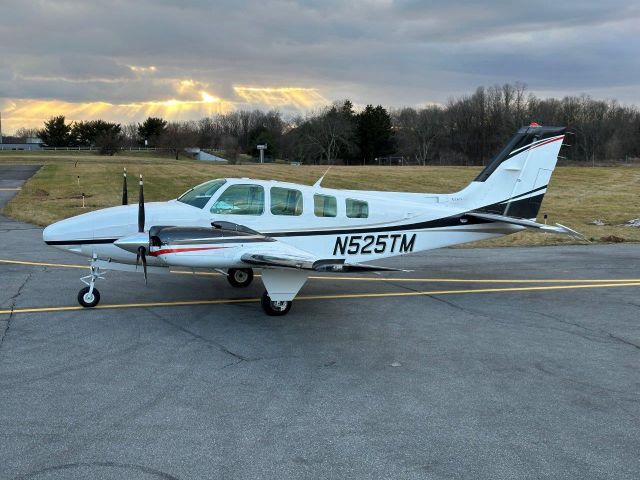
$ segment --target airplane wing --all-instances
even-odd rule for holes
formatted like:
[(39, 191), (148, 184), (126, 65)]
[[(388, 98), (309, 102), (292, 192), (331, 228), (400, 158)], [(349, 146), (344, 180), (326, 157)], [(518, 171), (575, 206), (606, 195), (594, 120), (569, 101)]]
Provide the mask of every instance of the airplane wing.
[(525, 219), (515, 218), (497, 214), (483, 213), (478, 213), (472, 212), (465, 215), (477, 218), (497, 222), (506, 223), (544, 232), (569, 235), (584, 240), (588, 240), (582, 234), (561, 224), (549, 225), (542, 224), (531, 220)]
[(245, 263), (259, 267), (267, 268), (271, 267), (280, 268), (289, 268), (322, 272), (334, 272), (338, 273), (345, 272), (388, 271), (400, 271), (400, 269), (356, 263), (345, 263), (345, 259), (320, 259), (310, 256), (303, 257), (296, 254), (288, 254), (284, 251), (273, 254), (263, 254), (256, 252), (246, 253), (241, 256), (241, 260)]
[(160, 256), (167, 265), (209, 268), (215, 268), (200, 257), (195, 263), (190, 261), (192, 257), (186, 257), (182, 255), (191, 252), (218, 252), (227, 245), (233, 245), (237, 248), (242, 245), (239, 258), (243, 263), (265, 269), (273, 268), (335, 273), (354, 272), (396, 271), (399, 269), (355, 263), (346, 263), (344, 258), (323, 258), (241, 225), (229, 222), (213, 222), (213, 228), (195, 227), (177, 227), (155, 226), (150, 228), (148, 237), (139, 234), (119, 240), (116, 245), (134, 253), (141, 247), (148, 248), (151, 256)]

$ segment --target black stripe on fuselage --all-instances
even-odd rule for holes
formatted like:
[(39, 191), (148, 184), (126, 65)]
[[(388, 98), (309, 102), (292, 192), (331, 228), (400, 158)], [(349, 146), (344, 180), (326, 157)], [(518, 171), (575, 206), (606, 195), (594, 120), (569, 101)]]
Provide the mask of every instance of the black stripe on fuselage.
[[(489, 220), (466, 216), (470, 212), (496, 213), (499, 209), (501, 215), (506, 206), (504, 202), (510, 202), (509, 213), (515, 218), (535, 218), (537, 210), (531, 215), (532, 209), (526, 207), (530, 204), (537, 205), (538, 210), (544, 194), (531, 197), (513, 202), (513, 200), (547, 188), (543, 186), (519, 195), (511, 199), (451, 216), (438, 219), (408, 224), (358, 228), (356, 227), (336, 229), (288, 231), (278, 232), (260, 232), (266, 237), (276, 238), (281, 237), (322, 236), (382, 232), (405, 231), (431, 229), (467, 225), (496, 223)], [(73, 240), (45, 241), (49, 245), (111, 244), (118, 239), (87, 239), (85, 240)], [(267, 238), (261, 239), (232, 240), (227, 243), (248, 243), (273, 241)]]
[[(471, 217), (465, 217), (465, 213), (439, 219), (409, 224), (395, 225), (380, 227), (350, 228), (340, 229), (303, 231), (270, 232), (264, 234), (272, 237), (287, 237), (310, 236), (333, 235), (368, 233), (418, 230), (449, 227), (462, 225), (491, 223), (487, 220)], [(464, 216), (467, 221), (462, 221)]]
[(518, 195), (515, 196), (508, 200), (504, 201), (500, 203), (511, 202), (516, 199), (517, 199), (545, 189), (549, 186), (547, 185), (540, 187), (525, 193)]
[(44, 242), (48, 245), (71, 245), (94, 244), (110, 244), (114, 243), (117, 239), (79, 239), (75, 240), (69, 240), (47, 241)]

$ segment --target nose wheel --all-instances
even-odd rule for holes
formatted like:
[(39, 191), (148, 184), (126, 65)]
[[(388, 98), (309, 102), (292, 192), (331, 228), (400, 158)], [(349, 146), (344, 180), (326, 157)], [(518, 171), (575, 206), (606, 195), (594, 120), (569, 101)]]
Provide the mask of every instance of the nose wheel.
[(270, 316), (282, 316), (286, 314), (290, 311), (292, 305), (292, 301), (272, 301), (266, 290), (262, 296), (261, 301), (261, 305), (265, 313)]
[(228, 270), (227, 275), (227, 279), (230, 284), (234, 287), (239, 288), (243, 288), (248, 286), (252, 283), (254, 275), (252, 269), (232, 269), (234, 268)]
[(78, 301), (80, 305), (86, 308), (94, 307), (99, 303), (100, 299), (100, 295), (99, 291), (95, 287), (91, 292), (91, 287), (84, 287), (79, 291), (78, 296)]

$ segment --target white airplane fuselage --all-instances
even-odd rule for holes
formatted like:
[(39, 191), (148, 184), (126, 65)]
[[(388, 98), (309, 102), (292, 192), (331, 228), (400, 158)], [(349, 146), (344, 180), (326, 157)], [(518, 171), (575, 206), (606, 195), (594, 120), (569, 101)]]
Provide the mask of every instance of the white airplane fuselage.
[[(468, 219), (458, 218), (441, 226), (432, 224), (448, 217), (454, 218), (469, 210), (468, 206), (456, 205), (456, 195), (338, 190), (283, 182), (233, 178), (225, 180), (225, 185), (200, 208), (175, 200), (145, 203), (147, 226), (153, 225), (210, 227), (213, 222), (222, 221), (240, 224), (301, 250), (312, 252), (320, 258), (341, 258), (356, 262), (362, 262), (491, 238), (520, 231), (522, 227), (500, 224), (469, 224)], [(127, 264), (136, 264), (136, 255), (116, 246), (112, 241), (137, 233), (137, 205), (125, 205), (91, 212), (58, 222), (46, 228), (43, 235), (45, 242), (67, 251), (89, 257), (95, 254), (100, 258)], [(173, 265), (196, 267), (222, 268), (246, 266), (239, 258), (247, 242), (239, 241), (217, 251), (205, 250), (183, 251), (149, 258), (149, 265), (165, 265), (164, 256)], [(220, 195), (230, 185), (255, 185), (264, 187), (264, 212), (259, 215), (214, 214), (210, 211)], [(302, 193), (302, 212), (298, 215), (279, 215), (271, 212), (269, 190), (273, 187), (291, 189)], [(314, 194), (336, 198), (336, 217), (317, 217), (314, 212)], [(347, 218), (346, 213), (347, 198), (367, 202), (368, 218)]]

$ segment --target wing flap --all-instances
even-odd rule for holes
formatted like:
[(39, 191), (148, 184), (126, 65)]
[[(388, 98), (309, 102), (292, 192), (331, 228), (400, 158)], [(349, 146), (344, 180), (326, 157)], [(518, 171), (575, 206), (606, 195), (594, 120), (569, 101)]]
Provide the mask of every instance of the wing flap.
[(289, 268), (323, 272), (343, 273), (352, 272), (396, 271), (402, 270), (392, 268), (356, 263), (352, 264), (346, 263), (344, 259), (316, 259), (312, 257), (306, 257), (295, 255), (287, 255), (282, 253), (274, 254), (245, 253), (241, 256), (241, 260), (245, 263), (261, 267)]

